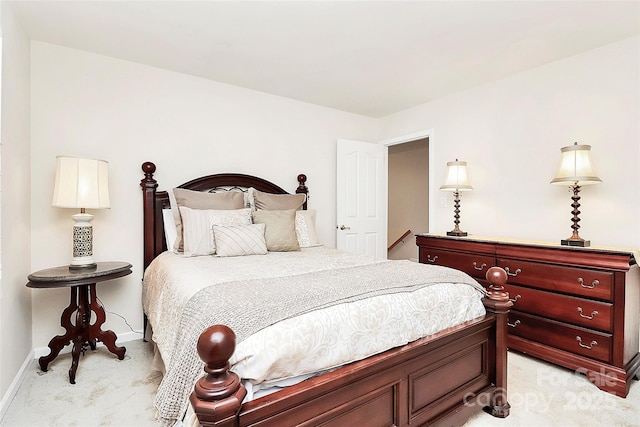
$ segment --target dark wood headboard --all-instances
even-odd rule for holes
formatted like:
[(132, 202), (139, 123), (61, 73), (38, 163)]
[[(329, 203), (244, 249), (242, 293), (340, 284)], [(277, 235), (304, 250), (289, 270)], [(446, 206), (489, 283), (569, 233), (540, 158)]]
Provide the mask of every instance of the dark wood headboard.
[[(162, 210), (170, 208), (169, 195), (167, 191), (157, 191), (158, 184), (153, 175), (156, 170), (156, 165), (151, 162), (144, 162), (141, 167), (145, 175), (140, 184), (142, 188), (143, 196), (144, 263), (145, 269), (156, 256), (166, 250), (166, 244), (164, 233)], [(234, 189), (246, 191), (247, 188), (252, 187), (260, 191), (278, 194), (289, 194), (284, 189), (264, 179), (250, 175), (231, 173), (225, 173), (206, 176), (194, 179), (176, 187), (197, 191), (210, 192)], [(300, 173), (297, 177), (298, 185), (295, 193), (308, 195), (308, 189), (306, 185), (306, 175)], [(307, 209), (306, 199), (302, 209)]]

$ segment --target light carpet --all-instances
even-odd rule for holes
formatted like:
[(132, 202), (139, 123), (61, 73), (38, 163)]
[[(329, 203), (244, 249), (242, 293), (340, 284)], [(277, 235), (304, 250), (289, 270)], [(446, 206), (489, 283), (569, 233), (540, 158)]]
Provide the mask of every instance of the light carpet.
[(585, 375), (515, 352), (508, 352), (508, 400), (511, 406), (510, 416), (501, 420), (483, 412), (476, 414), (466, 423), (464, 427), (479, 427), (498, 426), (521, 427), (633, 427), (640, 426), (640, 382), (636, 380), (632, 382), (628, 396), (624, 399), (602, 391), (586, 379)]
[(28, 368), (24, 379), (0, 424), (3, 427), (76, 426), (80, 427), (105, 426), (155, 426), (154, 411), (152, 406), (153, 398), (161, 379), (160, 373), (151, 369), (153, 349), (150, 343), (139, 340), (118, 344), (127, 347), (124, 359), (120, 360), (103, 346), (98, 347), (95, 351), (87, 350), (84, 357), (81, 353), (76, 375), (76, 384), (70, 384), (68, 374), (71, 363), (71, 353), (62, 354), (49, 364), (48, 372), (42, 372), (36, 360), (32, 361)]
[[(4, 427), (59, 426), (112, 426), (125, 427), (156, 426), (152, 404), (156, 390), (161, 378), (151, 367), (153, 351), (150, 344), (140, 340), (124, 343), (128, 350), (122, 362), (102, 347), (81, 357), (74, 385), (68, 383), (68, 371), (71, 361), (70, 354), (61, 355), (51, 363), (48, 373), (41, 372), (35, 359), (31, 364), (17, 393), (0, 424)], [(508, 389), (511, 415), (504, 419), (497, 419), (481, 411), (467, 422), (464, 427), (507, 426), (537, 427), (640, 426), (640, 382), (633, 381), (628, 398), (623, 399), (601, 391), (579, 374), (517, 353), (509, 353)]]

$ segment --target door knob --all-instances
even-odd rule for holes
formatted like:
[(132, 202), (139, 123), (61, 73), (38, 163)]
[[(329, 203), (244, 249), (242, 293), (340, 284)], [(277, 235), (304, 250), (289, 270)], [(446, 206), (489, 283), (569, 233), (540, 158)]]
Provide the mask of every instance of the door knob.
[(346, 230), (350, 229), (350, 227), (343, 225), (342, 225), (338, 228), (341, 230)]

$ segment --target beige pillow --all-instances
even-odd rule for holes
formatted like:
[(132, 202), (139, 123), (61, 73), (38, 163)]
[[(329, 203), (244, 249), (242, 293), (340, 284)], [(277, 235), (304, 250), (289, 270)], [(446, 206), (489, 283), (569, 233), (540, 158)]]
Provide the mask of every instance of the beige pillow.
[(253, 255), (260, 255), (267, 254), (267, 250), (264, 233), (265, 228), (265, 224), (249, 224), (251, 225), (228, 226), (223, 226), (213, 225), (213, 231), (216, 242), (216, 252), (219, 257)]
[(301, 208), (305, 201), (306, 196), (303, 194), (275, 194), (263, 192), (250, 188), (253, 201), (253, 206), (255, 210), (291, 210), (289, 209), (297, 210)]
[(239, 225), (247, 225), (252, 223), (251, 209), (247, 208), (232, 210), (212, 210), (192, 209), (181, 205), (180, 209), (183, 227), (183, 240), (184, 244), (183, 252), (186, 257), (209, 255), (216, 253), (216, 244), (213, 232), (213, 226), (218, 225), (226, 225), (230, 226)]
[(261, 223), (265, 224), (265, 238), (268, 250), (276, 252), (295, 251), (300, 249), (295, 230), (295, 221), (296, 209), (288, 210), (258, 210), (253, 213), (253, 222), (257, 224)]
[(169, 194), (175, 224), (177, 237), (174, 244), (173, 249), (176, 252), (182, 252), (184, 248), (183, 240), (182, 221), (179, 207), (181, 206), (193, 209), (200, 209), (223, 210), (240, 209), (245, 207), (244, 193), (236, 191), (232, 191), (216, 193), (203, 192), (177, 188), (174, 188)]

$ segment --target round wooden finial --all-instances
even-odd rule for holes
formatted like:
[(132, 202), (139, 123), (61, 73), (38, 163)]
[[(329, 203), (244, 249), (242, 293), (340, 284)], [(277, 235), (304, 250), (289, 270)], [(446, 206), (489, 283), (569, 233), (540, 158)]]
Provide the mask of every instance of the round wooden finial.
[(197, 345), (197, 350), (200, 357), (208, 366), (217, 368), (225, 366), (235, 350), (236, 342), (236, 337), (234, 332), (228, 327), (224, 325), (215, 325), (206, 329), (199, 337)]
[(235, 334), (229, 327), (222, 325), (215, 325), (208, 328), (200, 335), (197, 345), (197, 350), (200, 357), (206, 364), (204, 368), (206, 375), (198, 380), (194, 387), (194, 392), (198, 399), (210, 402), (226, 398), (239, 392), (239, 398), (232, 400), (239, 406), (247, 391), (241, 385), (238, 375), (229, 370), (229, 359), (235, 350), (236, 340)]
[(493, 267), (489, 268), (486, 274), (486, 278), (490, 284), (488, 288), (488, 299), (496, 301), (509, 301), (509, 296), (504, 287), (507, 281), (507, 274), (505, 270), (499, 267)]
[(144, 162), (142, 165), (142, 171), (146, 174), (151, 174), (155, 173), (156, 169), (156, 165), (154, 163), (150, 162)]
[(297, 178), (298, 182), (301, 184), (302, 184), (306, 183), (307, 177), (305, 174), (299, 174)]
[(500, 288), (503, 288), (507, 281), (507, 275), (505, 270), (499, 267), (492, 267), (488, 269), (486, 274), (486, 278), (491, 284)]

